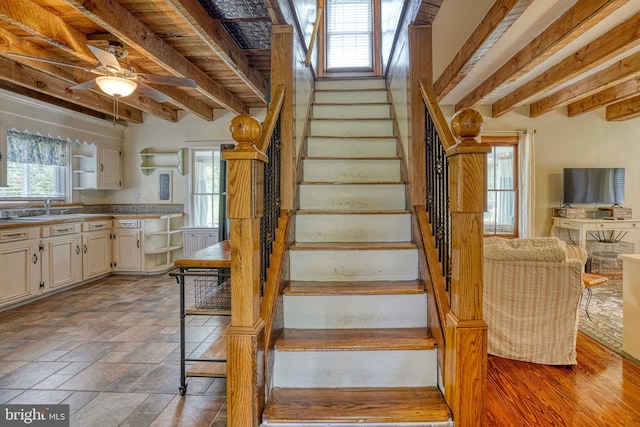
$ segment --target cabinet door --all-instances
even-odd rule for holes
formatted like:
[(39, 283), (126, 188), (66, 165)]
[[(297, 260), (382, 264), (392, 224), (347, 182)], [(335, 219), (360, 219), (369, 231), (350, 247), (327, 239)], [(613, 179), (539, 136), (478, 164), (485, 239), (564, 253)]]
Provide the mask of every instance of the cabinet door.
[(99, 154), (99, 170), (98, 189), (121, 189), (122, 184), (121, 148), (104, 145), (100, 147)]
[(83, 233), (83, 278), (84, 280), (111, 272), (112, 250), (112, 243), (110, 238), (111, 230), (92, 231), (94, 232)]
[(44, 251), (42, 255), (42, 273), (45, 286), (45, 289), (54, 289), (74, 284), (82, 280), (82, 259), (81, 238), (81, 234), (69, 234), (48, 238), (44, 240)]
[(117, 230), (114, 235), (115, 237), (113, 241), (114, 267), (113, 271), (138, 271), (142, 270), (141, 259), (142, 250), (141, 245), (141, 232), (138, 230)]
[(25, 299), (33, 295), (39, 294), (40, 275), (41, 265), (39, 247), (37, 238), (28, 240), (9, 242), (0, 244), (0, 305), (5, 305)]

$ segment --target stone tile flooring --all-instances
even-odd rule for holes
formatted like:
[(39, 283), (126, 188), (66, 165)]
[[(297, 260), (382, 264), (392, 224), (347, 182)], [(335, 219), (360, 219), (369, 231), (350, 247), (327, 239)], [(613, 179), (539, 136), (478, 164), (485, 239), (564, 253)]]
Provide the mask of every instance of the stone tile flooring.
[[(154, 276), (112, 276), (0, 313), (0, 403), (50, 404), (65, 403), (70, 405), (72, 427), (149, 426), (226, 427), (226, 380), (210, 378), (190, 378), (186, 396), (179, 396), (179, 288), (174, 278), (164, 275)], [(187, 330), (187, 353), (195, 357), (220, 335), (229, 322), (229, 317), (189, 316)], [(192, 291), (188, 285), (187, 302), (193, 301)]]

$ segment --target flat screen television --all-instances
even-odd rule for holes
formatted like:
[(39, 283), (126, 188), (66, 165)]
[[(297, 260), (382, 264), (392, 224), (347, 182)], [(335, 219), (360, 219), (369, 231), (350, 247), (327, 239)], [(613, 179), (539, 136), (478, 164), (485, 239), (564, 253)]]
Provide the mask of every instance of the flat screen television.
[(625, 168), (564, 168), (563, 175), (563, 204), (624, 204)]

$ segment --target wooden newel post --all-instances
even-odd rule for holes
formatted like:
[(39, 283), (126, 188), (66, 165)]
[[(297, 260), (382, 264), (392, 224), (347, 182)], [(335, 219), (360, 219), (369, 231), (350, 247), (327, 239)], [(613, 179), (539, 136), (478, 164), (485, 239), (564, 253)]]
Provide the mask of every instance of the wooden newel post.
[(445, 390), (449, 404), (452, 408), (456, 425), (467, 426), (480, 426), (485, 424), (486, 412), (486, 402), (487, 332), (482, 310), (483, 240), (483, 214), (486, 209), (487, 184), (486, 157), (491, 150), (490, 146), (477, 140), (483, 125), (482, 117), (476, 110), (464, 109), (456, 113), (452, 119), (452, 132), (459, 142), (447, 150), (450, 179), (450, 198), (452, 251), (451, 256), (451, 309), (448, 315), (445, 330), (447, 346), (445, 362), (451, 369), (446, 369)]
[(234, 150), (225, 150), (222, 156), (227, 162), (228, 171), (227, 206), (227, 215), (230, 220), (231, 280), (231, 323), (227, 331), (227, 426), (260, 426), (260, 412), (264, 403), (262, 342), (264, 331), (264, 324), (260, 316), (260, 219), (263, 214), (263, 166), (268, 160), (266, 155), (257, 149), (255, 143), (260, 137), (262, 130), (259, 121), (250, 115), (240, 115), (231, 120), (230, 129), (233, 138), (238, 144)]

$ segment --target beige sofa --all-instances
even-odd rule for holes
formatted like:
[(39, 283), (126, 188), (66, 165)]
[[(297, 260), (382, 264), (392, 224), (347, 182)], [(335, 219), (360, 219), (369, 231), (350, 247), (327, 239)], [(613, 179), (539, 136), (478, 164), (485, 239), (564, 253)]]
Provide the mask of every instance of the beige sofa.
[(580, 298), (583, 288), (581, 277), (587, 257), (586, 252), (581, 247), (567, 246), (557, 238), (516, 239), (490, 238), (484, 240), (484, 291), (483, 296), (484, 318), (488, 326), (488, 354), (512, 359), (551, 365), (572, 365), (576, 363), (576, 340), (578, 328)]

